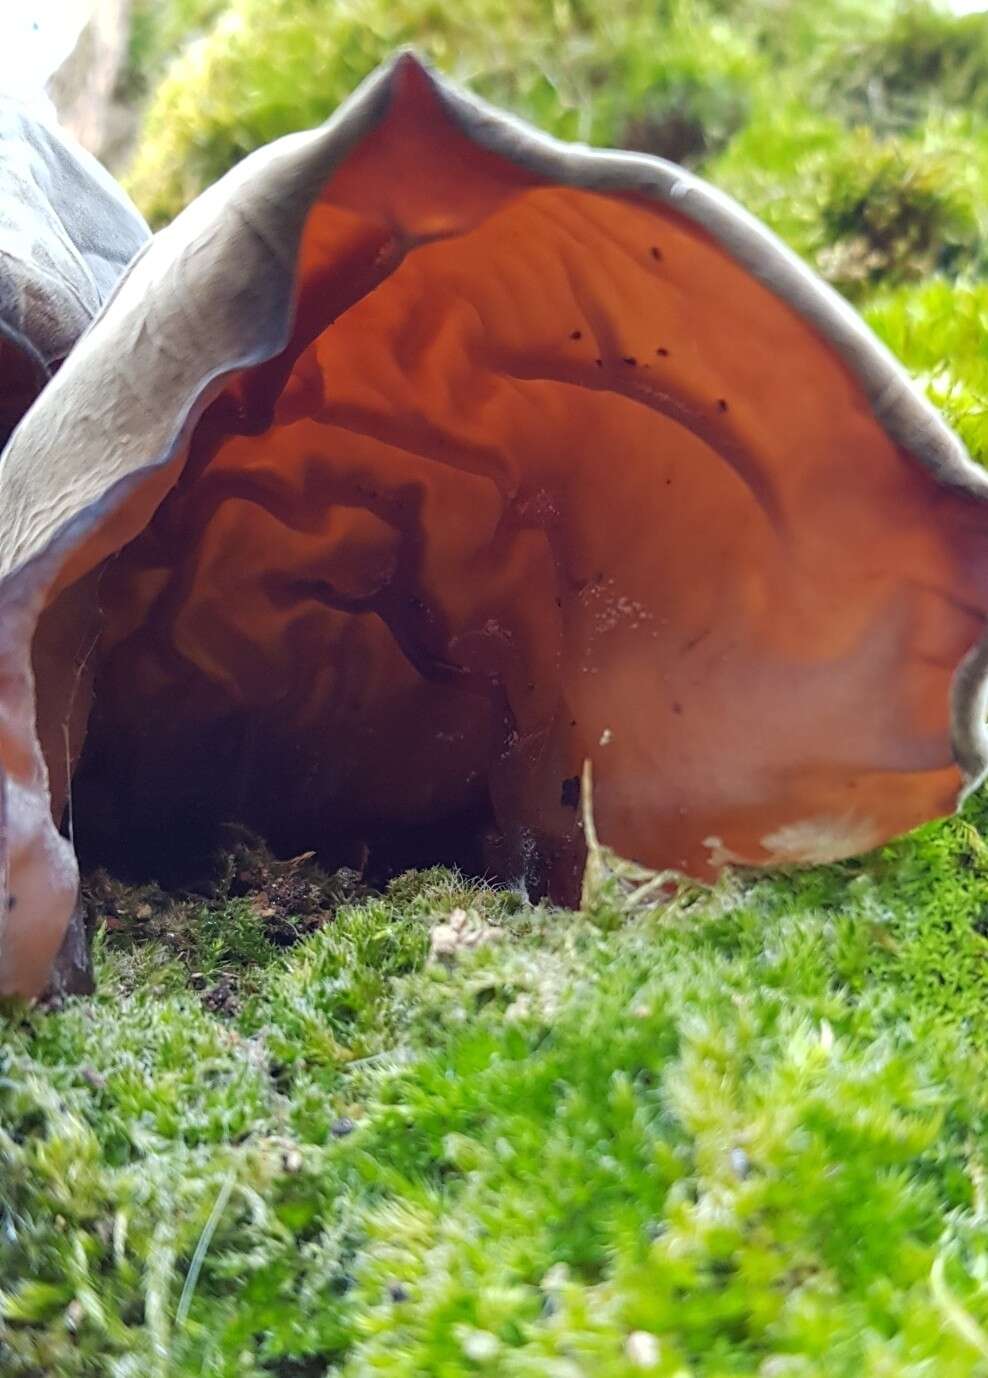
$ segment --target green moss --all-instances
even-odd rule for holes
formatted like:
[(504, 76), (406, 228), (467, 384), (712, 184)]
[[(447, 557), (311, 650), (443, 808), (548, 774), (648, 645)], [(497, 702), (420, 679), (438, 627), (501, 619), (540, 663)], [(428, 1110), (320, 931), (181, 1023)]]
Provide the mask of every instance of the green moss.
[(346, 8), (315, 0), (237, 0), (203, 42), (192, 47), (173, 67), (154, 97), (130, 180), (130, 189), (152, 221), (161, 222), (249, 151), (282, 134), (319, 123), (396, 47), (411, 43), (442, 68), (501, 105), (566, 138), (630, 146), (693, 160), (722, 145), (744, 121), (754, 86), (763, 74), (763, 64), (741, 32), (710, 16), (691, 0), (665, 0), (652, 13), (627, 0), (603, 8), (580, 0), (530, 0), (507, 8), (490, 0), (473, 0), (465, 7), (440, 6), (432, 0), (409, 0), (398, 8), (386, 0), (362, 0)]
[[(817, 63), (821, 54), (863, 43), (869, 38), (877, 40), (886, 33), (890, 23), (903, 7), (903, 0), (830, 0), (823, 6), (816, 0), (706, 0), (706, 7), (713, 13), (741, 29), (774, 59), (802, 69)], [(787, 76), (784, 70), (776, 69), (777, 80)]]
[(894, 8), (886, 28), (866, 33), (832, 51), (820, 66), (821, 95), (831, 109), (835, 100), (850, 123), (866, 123), (883, 132), (914, 128), (928, 117), (931, 109), (984, 110), (988, 92), (988, 18), (984, 14), (954, 15), (940, 5), (908, 0)]
[(130, 12), (130, 26), (126, 70), (123, 77), (121, 94), (133, 101), (145, 95), (171, 60), (189, 43), (206, 32), (225, 7), (227, 0), (133, 0)]
[(954, 275), (983, 269), (984, 216), (979, 173), (984, 151), (954, 127), (932, 124), (920, 138), (879, 138), (864, 128), (849, 134), (837, 120), (814, 115), (801, 106), (765, 106), (706, 173), (778, 233), (844, 294), (859, 301), (877, 287), (921, 280), (936, 272)]
[[(930, 828), (861, 862), (749, 883), (737, 879), (651, 910), (598, 900), (592, 919), (533, 908), (439, 872), (401, 881), (390, 896), (355, 906), (254, 971), (252, 990), (232, 1015), (183, 990), (143, 991), (149, 948), (183, 966), (166, 944), (117, 928), (98, 946), (99, 996), (9, 1021), (1, 1046), (0, 1115), (5, 1208), (0, 1225), (0, 1353), (4, 1374), (177, 1374), (632, 1374), (642, 1354), (663, 1374), (939, 1375), (976, 1378), (988, 1307), (979, 1264), (986, 1241), (983, 1148), (988, 877), (981, 805), (968, 818)], [(480, 941), (440, 960), (429, 953), (435, 925), (466, 904)]]
[(786, 91), (810, 99), (809, 81), (824, 89), (819, 55), (884, 40), (896, 0), (841, 0), (824, 6), (805, 0), (663, 0), (644, 7), (627, 0), (604, 7), (581, 0), (527, 0), (509, 7), (477, 0), (452, 8), (426, 0), (359, 0), (348, 7), (320, 0), (167, 0), (140, 3), (134, 15), (131, 70), (139, 86), (160, 75), (168, 58), (175, 59), (153, 97), (129, 187), (153, 222), (160, 223), (249, 151), (283, 133), (320, 123), (395, 46), (412, 43), (441, 68), (491, 99), (565, 138), (648, 151), (699, 164), (743, 127), (760, 90), (776, 101)]
[(910, 368), (931, 399), (955, 426), (976, 459), (988, 464), (988, 286), (982, 281), (932, 281), (881, 293), (870, 302), (865, 315), (869, 323), (901, 360)]
[(888, 285), (925, 278), (934, 272), (954, 273), (980, 266), (981, 232), (975, 188), (970, 183), (964, 150), (933, 140), (931, 148), (890, 141), (880, 143), (860, 130), (843, 145), (840, 154), (825, 169), (822, 180), (821, 230), (824, 246), (816, 251), (816, 263), (822, 274), (851, 297), (862, 295), (879, 282)]

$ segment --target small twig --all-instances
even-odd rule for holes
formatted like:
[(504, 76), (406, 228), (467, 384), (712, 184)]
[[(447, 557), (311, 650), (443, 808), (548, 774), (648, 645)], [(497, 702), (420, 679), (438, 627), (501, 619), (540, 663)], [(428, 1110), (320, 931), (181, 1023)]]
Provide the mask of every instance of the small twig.
[(674, 887), (678, 895), (701, 888), (699, 884), (677, 871), (667, 870), (656, 872), (619, 856), (601, 843), (597, 832), (593, 808), (593, 773), (591, 759), (585, 759), (581, 777), (581, 819), (587, 854), (580, 900), (584, 909), (591, 907), (598, 898), (606, 881), (611, 880), (621, 888), (620, 902), (624, 911), (631, 912), (654, 900), (665, 887)]
[(593, 768), (591, 758), (585, 758), (581, 774), (581, 809), (583, 830), (586, 840), (588, 851), (599, 852), (600, 848), (593, 811)]
[(652, 898), (654, 894), (668, 886), (676, 884), (682, 879), (669, 872), (659, 872), (628, 894), (625, 901), (626, 905), (632, 909), (636, 908)]
[(175, 1315), (175, 1327), (180, 1327), (185, 1323), (202, 1266), (213, 1236), (228, 1202), (236, 1181), (235, 1176), (232, 1170), (223, 1181), (209, 1216), (204, 1226), (191, 1260)]

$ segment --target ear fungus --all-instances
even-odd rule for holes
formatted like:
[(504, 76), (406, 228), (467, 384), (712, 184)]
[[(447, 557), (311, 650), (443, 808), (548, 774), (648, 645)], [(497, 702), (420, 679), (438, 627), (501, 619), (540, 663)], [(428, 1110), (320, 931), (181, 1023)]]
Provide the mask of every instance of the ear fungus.
[(403, 55), (373, 76), (325, 127), (280, 141), (246, 160), (155, 238), (21, 428), (0, 467), (0, 761), (4, 770), (9, 909), (0, 955), (0, 987), (32, 994), (42, 984), (76, 896), (75, 857), (54, 826), (74, 770), (75, 829), (121, 857), (236, 817), (288, 848), (422, 830), (497, 833), (501, 857), (564, 903), (575, 896), (582, 859), (578, 779), (593, 760), (597, 829), (606, 843), (643, 863), (710, 879), (727, 862), (766, 866), (846, 857), (951, 809), (984, 775), (985, 614), (988, 609), (988, 480), (855, 314), (760, 225), (715, 189), (661, 160), (561, 145), (490, 109)]

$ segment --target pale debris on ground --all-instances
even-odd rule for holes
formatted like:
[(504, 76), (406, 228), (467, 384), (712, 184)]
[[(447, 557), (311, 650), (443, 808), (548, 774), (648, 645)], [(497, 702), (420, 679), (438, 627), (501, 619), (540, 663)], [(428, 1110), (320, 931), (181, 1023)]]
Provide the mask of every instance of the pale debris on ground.
[(470, 950), (498, 939), (502, 936), (500, 930), (485, 923), (476, 909), (456, 908), (447, 919), (431, 929), (429, 961), (452, 961), (461, 951)]

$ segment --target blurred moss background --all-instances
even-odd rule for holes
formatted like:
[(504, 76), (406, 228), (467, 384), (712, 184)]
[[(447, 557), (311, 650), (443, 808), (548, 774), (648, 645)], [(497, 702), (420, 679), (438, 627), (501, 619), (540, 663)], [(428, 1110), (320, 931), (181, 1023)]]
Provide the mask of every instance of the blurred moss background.
[(875, 285), (979, 268), (983, 225), (977, 195), (988, 159), (988, 22), (980, 14), (959, 18), (929, 3), (891, 0), (637, 0), (514, 0), (469, 0), (456, 6), (430, 0), (139, 0), (133, 21), (128, 80), (136, 91), (153, 89), (128, 184), (145, 213), (158, 225), (248, 152), (280, 135), (321, 122), (397, 46), (412, 44), (448, 74), (561, 138), (652, 152), (695, 167), (730, 190), (853, 296)]
[[(963, 814), (845, 865), (761, 878), (727, 876), (718, 891), (647, 900), (616, 858), (603, 858), (582, 914), (563, 914), (438, 870), (399, 878), (382, 897), (310, 866), (240, 849), (212, 898), (128, 890), (102, 875), (88, 881), (99, 985), (96, 997), (0, 1017), (0, 1375), (4, 1378), (636, 1378), (987, 1378), (988, 1350), (988, 809), (976, 796)], [(259, 143), (323, 119), (395, 45), (413, 43), (453, 76), (562, 137), (648, 150), (681, 160), (736, 195), (854, 302), (985, 461), (988, 457), (988, 294), (984, 234), (988, 203), (988, 19), (895, 0), (459, 0), (136, 0), (124, 90), (144, 116), (128, 185), (157, 225)]]
[[(135, 0), (125, 85), (143, 109), (138, 145), (124, 180), (153, 225), (160, 226), (247, 153), (276, 137), (323, 121), (395, 47), (412, 44), (454, 78), (561, 138), (652, 152), (688, 165), (733, 194), (865, 312), (890, 344), (915, 369), (979, 456), (986, 376), (984, 347), (969, 336), (980, 332), (988, 249), (988, 14), (957, 15), (931, 0), (544, 0), (466, 0), (455, 5), (434, 0)], [(945, 312), (930, 279), (954, 284), (953, 310)]]

